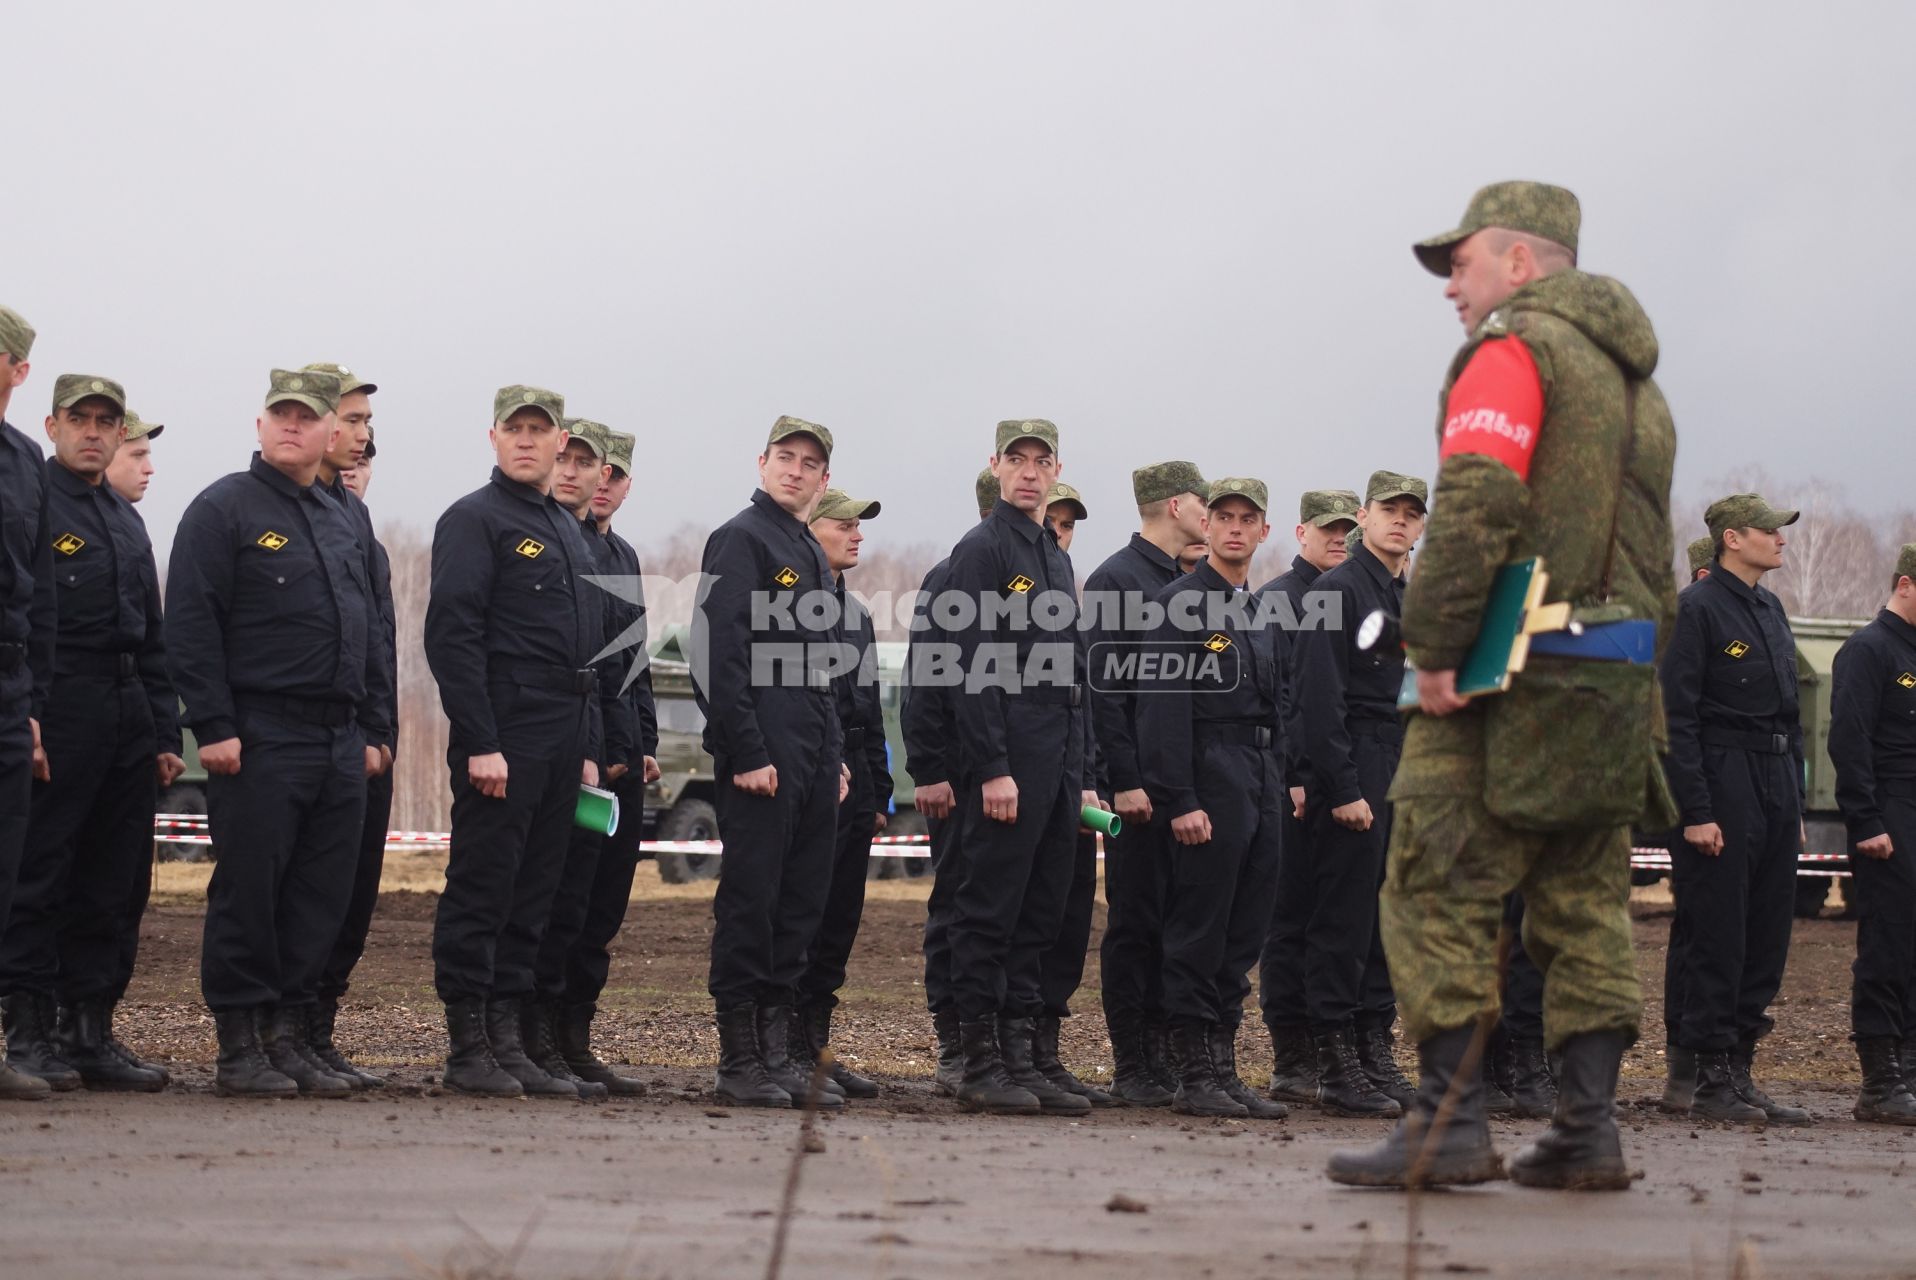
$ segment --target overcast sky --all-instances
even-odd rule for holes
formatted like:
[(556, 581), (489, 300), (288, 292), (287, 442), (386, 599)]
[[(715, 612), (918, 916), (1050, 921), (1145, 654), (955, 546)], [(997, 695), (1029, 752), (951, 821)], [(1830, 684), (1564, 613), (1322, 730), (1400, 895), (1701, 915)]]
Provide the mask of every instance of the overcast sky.
[(338, 359), (378, 382), (376, 512), (423, 525), (486, 477), (492, 390), (521, 380), (561, 390), (570, 410), (639, 435), (634, 493), (619, 526), (642, 548), (687, 520), (712, 525), (745, 502), (766, 428), (783, 411), (825, 422), (837, 435), (834, 481), (887, 504), (866, 545), (955, 539), (970, 520), (971, 482), (1002, 416), (1046, 416), (1060, 424), (1064, 473), (1090, 506), (1074, 557), (1085, 573), (1134, 527), (1129, 469), (1173, 456), (1269, 481), (1287, 529), (1301, 488), (1359, 485), (1375, 467), (1430, 474), (1436, 390), (1461, 331), (1408, 243), (1454, 225), (1475, 186), (1517, 176), (1570, 185), (1584, 202), (1583, 266), (1627, 281), (1655, 322), (1680, 436), (1680, 494), (1748, 460), (1840, 482), (1867, 509), (1909, 505), (1916, 186), (1916, 6), (1448, 5), (1029, 3), (700, 4), (10, 5), (0, 47), (8, 109), (0, 296), (40, 329), (31, 375), (8, 417), (37, 436), (56, 374), (93, 371), (123, 379), (138, 413), (168, 423), (144, 512), (164, 559), (179, 512), (204, 484), (245, 464), (269, 367)]

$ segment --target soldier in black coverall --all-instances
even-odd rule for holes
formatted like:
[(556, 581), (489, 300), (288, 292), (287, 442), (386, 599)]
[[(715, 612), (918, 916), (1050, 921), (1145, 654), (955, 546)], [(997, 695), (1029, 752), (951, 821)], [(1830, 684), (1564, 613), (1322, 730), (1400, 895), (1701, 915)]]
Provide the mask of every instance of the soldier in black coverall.
[(486, 1096), (579, 1098), (578, 1088), (532, 1061), (522, 1041), (523, 1007), (534, 995), (538, 951), (563, 870), (580, 783), (597, 784), (603, 731), (594, 658), (602, 646), (603, 593), (582, 579), (594, 570), (578, 521), (545, 492), (565, 442), (563, 397), (539, 388), (514, 384), (496, 393), (491, 437), (498, 460), (488, 484), (452, 504), (435, 527), (424, 648), (451, 725), (447, 760), (453, 795), (450, 858), (434, 927), (435, 987), (446, 1008), (450, 1046), (444, 1081), (453, 1090)]
[[(827, 485), (832, 439), (825, 427), (783, 416), (773, 426), (759, 464), (760, 485), (745, 510), (711, 533), (701, 559), (706, 591), (691, 626), (694, 692), (706, 718), (705, 745), (713, 756), (717, 821), (725, 850), (716, 896), (708, 988), (714, 1000), (721, 1045), (715, 1088), (722, 1098), (745, 1106), (803, 1106), (810, 1082), (789, 1057), (791, 1021), (807, 954), (827, 906), (839, 806), (846, 793), (841, 728), (833, 696), (833, 673), (844, 669), (840, 626), (822, 606), (834, 592), (823, 551), (805, 523)], [(828, 1079), (817, 1105), (834, 1109), (844, 1105), (841, 1087)]]

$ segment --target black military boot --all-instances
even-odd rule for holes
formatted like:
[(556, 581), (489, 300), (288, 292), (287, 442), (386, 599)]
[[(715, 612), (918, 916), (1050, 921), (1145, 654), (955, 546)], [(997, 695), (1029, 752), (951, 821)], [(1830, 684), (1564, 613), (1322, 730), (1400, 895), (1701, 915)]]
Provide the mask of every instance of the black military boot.
[(955, 1009), (945, 1009), (933, 1013), (934, 1030), (937, 1043), (937, 1059), (933, 1080), (934, 1088), (938, 1093), (953, 1097), (957, 1096), (964, 1077), (964, 1057), (961, 1044), (959, 1015)]
[(1519, 1184), (1532, 1187), (1587, 1191), (1629, 1189), (1632, 1178), (1622, 1156), (1619, 1130), (1615, 1120), (1615, 1092), (1626, 1038), (1618, 1032), (1595, 1032), (1573, 1036), (1563, 1044), (1563, 1072), (1551, 1123), (1535, 1143), (1521, 1151), (1511, 1162), (1510, 1177)]
[(1111, 1108), (1125, 1105), (1122, 1100), (1083, 1081), (1062, 1064), (1059, 1051), (1061, 1020), (1055, 1016), (1043, 1015), (1033, 1018), (1033, 1063), (1040, 1074), (1056, 1088), (1085, 1098), (1093, 1108)]
[(444, 1086), (452, 1091), (476, 1096), (518, 1098), (526, 1092), (516, 1079), (500, 1067), (493, 1055), (486, 1033), (486, 1007), (483, 998), (469, 997), (445, 1004), (450, 1051), (442, 1079)]
[(1468, 1072), (1461, 1070), (1475, 1032), (1468, 1026), (1440, 1033), (1419, 1045), (1420, 1084), (1411, 1109), (1383, 1141), (1366, 1150), (1338, 1152), (1331, 1157), (1326, 1171), (1331, 1180), (1348, 1185), (1390, 1187), (1464, 1185), (1500, 1180), (1505, 1176), (1502, 1160), (1491, 1145), (1484, 1102), (1482, 1062)]
[[(768, 1076), (791, 1097), (793, 1106), (803, 1106), (807, 1095), (812, 1092), (813, 1072), (793, 1060), (791, 1050), (795, 1009), (790, 1004), (759, 1004), (757, 1008), (757, 1032), (760, 1056)], [(844, 1089), (827, 1074), (816, 1091), (816, 1108), (825, 1111), (842, 1109), (846, 1095)]]
[(309, 1046), (314, 1057), (333, 1074), (346, 1079), (355, 1091), (384, 1088), (387, 1082), (383, 1077), (362, 1070), (345, 1057), (334, 1044), (334, 1036), (339, 1004), (337, 998), (321, 996), (312, 1008), (309, 1024), (310, 1035)]
[(1114, 1010), (1107, 1015), (1107, 1026), (1114, 1058), (1114, 1096), (1129, 1105), (1144, 1107), (1162, 1107), (1171, 1105), (1174, 1093), (1164, 1088), (1153, 1071), (1151, 1044), (1154, 1034), (1150, 1021), (1136, 1010)]
[(20, 1071), (0, 1060), (0, 1101), (41, 1101), (51, 1097), (53, 1090), (43, 1079)]
[[(829, 1046), (831, 1024), (834, 1006), (820, 1002), (812, 1002), (797, 1007), (792, 1022), (791, 1056), (808, 1075)], [(870, 1099), (880, 1095), (878, 1083), (853, 1071), (835, 1056), (827, 1078), (836, 1083), (846, 1098)]]
[(579, 1092), (571, 1082), (553, 1076), (528, 1055), (523, 1038), (523, 1000), (514, 998), (490, 998), (485, 1003), (485, 1034), (494, 1060), (500, 1069), (519, 1083), (527, 1097), (533, 1097), (578, 1100)]
[(556, 1031), (559, 1047), (565, 1063), (575, 1077), (604, 1086), (610, 1095), (628, 1097), (643, 1096), (647, 1090), (645, 1084), (636, 1078), (620, 1073), (594, 1053), (591, 1047), (591, 1025), (596, 1015), (596, 1003), (583, 1002), (564, 1005), (559, 1012)]
[(1318, 1097), (1319, 1079), (1316, 1053), (1307, 1026), (1268, 1024), (1273, 1046), (1273, 1068), (1268, 1092), (1272, 1099), (1289, 1103), (1315, 1103)]
[(1415, 1095), (1415, 1087), (1398, 1066), (1394, 1051), (1394, 1040), (1388, 1023), (1372, 1021), (1358, 1024), (1355, 1029), (1358, 1059), (1364, 1073), (1377, 1092), (1397, 1103), (1400, 1109), (1407, 1111)]
[(789, 1108), (794, 1105), (794, 1098), (768, 1076), (759, 1050), (756, 1005), (742, 1004), (716, 1012), (716, 1021), (720, 1044), (720, 1055), (715, 1078), (715, 1091), (722, 1100), (739, 1105), (762, 1107)]
[(1312, 1035), (1318, 1062), (1319, 1088), (1315, 1101), (1330, 1113), (1359, 1118), (1395, 1118), (1405, 1114), (1400, 1104), (1378, 1091), (1365, 1071), (1357, 1051), (1354, 1025), (1346, 1023), (1313, 1029)]
[(1484, 1054), (1481, 1068), (1483, 1077), (1484, 1095), (1484, 1108), (1487, 1115), (1502, 1116), (1516, 1114), (1516, 1103), (1500, 1082), (1499, 1064), (1505, 1058), (1501, 1030), (1493, 1032)]
[(323, 1098), (341, 1098), (352, 1094), (353, 1088), (349, 1081), (330, 1072), (312, 1052), (308, 1045), (307, 1016), (310, 1005), (279, 1005), (261, 1012), (259, 1020), (260, 1040), (267, 1059), (275, 1071), (293, 1080), (300, 1095)]
[(16, 991), (0, 998), (0, 1027), (4, 1027), (8, 1064), (17, 1071), (42, 1080), (55, 1092), (78, 1090), (82, 1084), (81, 1074), (60, 1056), (56, 1048), (54, 1005), (51, 997), (28, 991)]
[(1039, 1071), (1035, 1062), (1034, 1023), (1031, 1018), (1013, 1018), (1000, 1016), (997, 1023), (998, 1046), (1005, 1072), (1011, 1082), (1035, 1096), (1044, 1114), (1083, 1115), (1091, 1110), (1090, 1099), (1060, 1087)]
[(89, 1001), (60, 1008), (57, 1042), (61, 1057), (79, 1072), (87, 1089), (97, 1091), (155, 1092), (164, 1089), (168, 1081), (167, 1073), (160, 1069), (134, 1065), (114, 1050), (110, 1033), (111, 1007), (103, 1002)]
[(1689, 1114), (1694, 1118), (1736, 1124), (1762, 1124), (1768, 1121), (1767, 1114), (1758, 1106), (1743, 1098), (1737, 1089), (1727, 1053), (1698, 1051), (1695, 1056), (1697, 1072)]
[[(103, 1030), (103, 1043), (107, 1049), (130, 1067), (157, 1073), (161, 1077), (163, 1084), (171, 1084), (170, 1072), (163, 1064), (142, 1058), (120, 1039), (115, 1030), (117, 1002), (98, 1002), (101, 1012), (101, 1023)], [(67, 1015), (63, 1010), (61, 1017), (65, 1019)]]
[(1805, 1126), (1814, 1124), (1814, 1119), (1806, 1109), (1781, 1104), (1774, 1101), (1753, 1081), (1752, 1070), (1755, 1053), (1755, 1040), (1742, 1041), (1729, 1057), (1731, 1077), (1739, 1095), (1747, 1102), (1763, 1111), (1770, 1123), (1791, 1126)]
[(1180, 1084), (1180, 1071), (1176, 1058), (1172, 1023), (1164, 1016), (1151, 1016), (1146, 1023), (1146, 1049), (1147, 1061), (1153, 1076), (1160, 1086), (1174, 1095)]
[(1663, 1095), (1658, 1104), (1661, 1111), (1676, 1114), (1687, 1114), (1691, 1109), (1697, 1085), (1697, 1058), (1695, 1052), (1669, 1043), (1666, 1047), (1666, 1082)]
[(1912, 1095), (1903, 1077), (1897, 1051), (1897, 1041), (1888, 1037), (1857, 1039), (1856, 1045), (1862, 1071), (1862, 1088), (1853, 1112), (1854, 1119), (1862, 1122), (1901, 1125), (1916, 1125), (1916, 1095)]
[(263, 1011), (249, 1008), (214, 1012), (218, 1049), (214, 1089), (217, 1096), (280, 1098), (296, 1096), (300, 1091), (295, 1080), (274, 1068), (263, 1050), (259, 1034), (259, 1023)]
[(1912, 1093), (1916, 1095), (1916, 1038), (1906, 1038), (1897, 1045), (1897, 1054), (1900, 1065), (1901, 1076), (1906, 1086), (1912, 1088)]
[(998, 1022), (994, 1017), (974, 1020), (961, 1020), (959, 1027), (964, 1073), (957, 1095), (958, 1100), (969, 1110), (998, 1115), (1037, 1115), (1042, 1109), (1039, 1096), (1013, 1082), (1007, 1073), (998, 1042)]
[(1511, 1037), (1505, 1040), (1502, 1058), (1504, 1085), (1517, 1116), (1532, 1119), (1551, 1117), (1556, 1113), (1558, 1090), (1549, 1067), (1542, 1040), (1528, 1037)]
[(557, 1002), (529, 996), (521, 1005), (521, 1037), (527, 1056), (549, 1075), (572, 1086), (577, 1096), (582, 1100), (597, 1101), (608, 1096), (609, 1090), (603, 1085), (585, 1080), (570, 1069), (560, 1048), (557, 1031), (558, 1011)]
[(1231, 1099), (1244, 1107), (1250, 1118), (1267, 1119), (1281, 1119), (1289, 1115), (1289, 1108), (1281, 1103), (1260, 1096), (1246, 1085), (1236, 1074), (1235, 1047), (1236, 1028), (1220, 1023), (1207, 1024), (1207, 1039), (1214, 1076), (1221, 1090)]
[(1172, 1023), (1172, 1051), (1176, 1058), (1179, 1072), (1179, 1086), (1171, 1109), (1181, 1114), (1220, 1118), (1246, 1118), (1250, 1110), (1224, 1090), (1212, 1057), (1208, 1023), (1181, 1019)]

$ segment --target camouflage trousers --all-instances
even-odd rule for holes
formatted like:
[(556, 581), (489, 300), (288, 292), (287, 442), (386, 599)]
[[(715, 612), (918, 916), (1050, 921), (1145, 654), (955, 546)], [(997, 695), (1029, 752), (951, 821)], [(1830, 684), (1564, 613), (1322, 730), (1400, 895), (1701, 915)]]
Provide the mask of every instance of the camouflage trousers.
[(1621, 1030), (1634, 1042), (1642, 1009), (1629, 920), (1629, 833), (1626, 828), (1548, 833), (1518, 831), (1493, 818), (1477, 793), (1398, 798), (1380, 907), (1381, 932), (1406, 1034), (1416, 1043), (1498, 1011), (1501, 1003), (1496, 951), (1505, 895), (1520, 890), (1526, 902), (1521, 941), (1544, 977), (1544, 1037), (1552, 1050), (1574, 1034)]

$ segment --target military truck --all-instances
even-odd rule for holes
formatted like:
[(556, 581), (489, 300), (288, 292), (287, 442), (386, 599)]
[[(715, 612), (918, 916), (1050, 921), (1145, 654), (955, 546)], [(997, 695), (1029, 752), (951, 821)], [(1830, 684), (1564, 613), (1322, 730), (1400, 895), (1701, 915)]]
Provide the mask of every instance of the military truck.
[[(182, 729), (184, 773), (158, 796), (157, 812), (202, 817), (207, 813), (206, 790), (207, 775), (200, 760), (196, 741), (191, 731)], [(212, 845), (167, 839), (163, 832), (157, 842), (156, 855), (163, 860), (192, 861), (213, 859), (214, 853)], [(205, 830), (181, 831), (182, 835), (206, 836)]]

